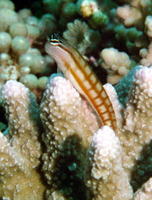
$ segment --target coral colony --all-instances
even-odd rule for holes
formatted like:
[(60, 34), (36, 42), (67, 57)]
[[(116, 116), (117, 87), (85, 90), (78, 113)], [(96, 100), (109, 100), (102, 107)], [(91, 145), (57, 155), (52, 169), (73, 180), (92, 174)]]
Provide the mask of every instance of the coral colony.
[(152, 41), (152, 0), (146, 0), (51, 0), (40, 0), (33, 3), (31, 8), (24, 7), (17, 10), (17, 6), (10, 0), (0, 0), (0, 199), (5, 200), (152, 200)]

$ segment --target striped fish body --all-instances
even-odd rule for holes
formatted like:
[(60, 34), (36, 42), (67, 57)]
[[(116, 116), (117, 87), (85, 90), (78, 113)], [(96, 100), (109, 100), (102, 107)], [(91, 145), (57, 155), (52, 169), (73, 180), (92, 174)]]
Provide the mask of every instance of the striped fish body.
[(116, 120), (114, 110), (111, 102), (104, 88), (97, 78), (96, 76), (88, 64), (83, 58), (75, 49), (70, 46), (64, 44), (57, 40), (53, 39), (45, 45), (46, 52), (54, 58), (58, 66), (64, 74), (66, 78), (70, 80), (73, 85), (78, 91), (78, 92), (86, 98), (97, 114), (101, 122), (101, 125), (106, 125), (112, 127), (115, 131), (116, 127)]

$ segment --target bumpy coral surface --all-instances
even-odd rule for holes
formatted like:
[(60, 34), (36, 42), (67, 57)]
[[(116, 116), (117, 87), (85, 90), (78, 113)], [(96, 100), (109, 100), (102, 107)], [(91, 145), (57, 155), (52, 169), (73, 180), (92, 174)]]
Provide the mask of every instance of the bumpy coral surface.
[(39, 173), (37, 172), (37, 168), (40, 162), (39, 160), (41, 152), (40, 144), (38, 140), (39, 134), (40, 133), (37, 125), (39, 118), (38, 106), (36, 102), (35, 96), (25, 86), (18, 82), (9, 80), (3, 87), (2, 90), (2, 94), (3, 102), (6, 112), (9, 125), (8, 130), (9, 134), (5, 137), (0, 131), (0, 196), (7, 196), (13, 199), (36, 199), (42, 199), (44, 188)]
[(28, 87), (34, 90), (43, 90), (45, 86), (47, 79), (48, 73), (50, 73), (51, 69), (50, 67), (53, 62), (46, 54), (42, 53), (43, 48), (37, 48), (36, 43), (40, 42), (44, 36), (44, 31), (46, 35), (48, 31), (45, 28), (47, 23), (52, 22), (52, 27), (54, 22), (52, 16), (48, 14), (39, 19), (33, 15), (30, 9), (23, 9), (19, 11), (15, 11), (15, 5), (9, 0), (0, 0), (0, 18), (4, 20), (0, 20), (0, 87), (8, 80), (18, 80), (23, 83)]
[(119, 52), (117, 49), (111, 48), (106, 48), (101, 51), (101, 57), (103, 61), (102, 66), (103, 67), (109, 72), (107, 79), (107, 81), (114, 84), (118, 82), (124, 75), (128, 74), (128, 73), (131, 68), (132, 63), (127, 54), (123, 52)]
[(83, 178), (83, 173), (85, 165), (86, 156), (86, 152), (89, 145), (91, 141), (92, 133), (96, 131), (99, 127), (96, 117), (90, 110), (92, 108), (89, 108), (86, 101), (82, 100), (80, 96), (75, 89), (71, 86), (70, 82), (66, 80), (62, 77), (56, 77), (53, 79), (51, 79), (45, 92), (43, 98), (41, 105), (41, 118), (43, 122), (46, 131), (43, 136), (43, 139), (47, 148), (45, 153), (43, 154), (42, 159), (44, 163), (42, 170), (43, 170), (48, 183), (50, 186), (47, 192), (47, 198), (58, 199), (58, 193), (61, 193), (62, 198), (65, 196), (70, 199), (71, 199), (73, 195), (81, 199), (85, 199), (85, 193), (80, 197), (79, 193), (82, 193), (85, 188), (85, 184)]
[[(46, 131), (43, 137), (46, 146), (46, 150), (42, 157), (44, 164), (42, 169), (49, 185), (46, 195), (48, 199), (58, 199), (59, 194), (63, 199), (101, 199), (105, 200), (110, 199), (123, 199), (130, 200), (139, 198), (140, 192), (143, 196), (143, 189), (134, 194), (132, 190), (137, 190), (150, 176), (151, 166), (150, 162), (151, 152), (150, 154), (151, 130), (151, 78), (152, 68), (148, 68), (140, 66), (134, 73), (133, 81), (131, 83), (129, 96), (124, 109), (121, 105), (119, 109), (115, 109), (118, 123), (118, 128), (115, 133), (108, 127), (104, 127), (100, 129), (93, 134), (91, 117), (93, 114), (92, 110), (87, 111), (85, 106), (82, 111), (78, 104), (79, 100), (74, 101), (78, 94), (63, 77), (56, 77), (50, 80), (41, 105), (42, 112), (41, 116)], [(117, 96), (111, 88), (113, 86), (104, 86), (111, 98), (114, 108), (118, 103)], [(82, 186), (76, 188), (74, 181), (78, 180), (73, 176), (80, 177), (79, 182)], [(79, 197), (80, 188), (84, 190), (87, 196)], [(88, 136), (88, 128), (92, 133)], [(94, 117), (94, 124), (98, 120)], [(81, 148), (88, 148), (86, 151)], [(83, 115), (87, 112), (87, 116)], [(86, 116), (82, 121), (82, 117)], [(78, 116), (79, 111), (81, 116)], [(90, 145), (87, 144), (88, 140)], [(150, 194), (144, 194), (147, 196)]]
[[(14, 81), (9, 81), (2, 87), (2, 100), (6, 113), (9, 124), (7, 136), (1, 133), (0, 139), (1, 145), (0, 151), (1, 157), (0, 162), (1, 196), (13, 199), (62, 199), (91, 199), (96, 200), (101, 199), (105, 200), (114, 199), (136, 200), (140, 199), (147, 200), (151, 199), (151, 166), (151, 120), (152, 115), (151, 107), (152, 97), (151, 80), (152, 68), (140, 66), (130, 74), (131, 78), (128, 97), (125, 102), (124, 107), (120, 104), (114, 88), (109, 84), (103, 85), (108, 94), (113, 105), (117, 121), (117, 130), (114, 132), (109, 126), (99, 127), (97, 116), (84, 98), (76, 91), (68, 80), (61, 76), (54, 76), (50, 78), (43, 96), (40, 107), (40, 115), (44, 130), (42, 136), (44, 146), (41, 152), (40, 146), (41, 142), (39, 135), (42, 131), (39, 115), (39, 110), (34, 96), (25, 86), (18, 82)], [(117, 90), (119, 97), (123, 94), (119, 91), (126, 81), (125, 77), (119, 84)], [(40, 175), (40, 162), (41, 160), (44, 179)], [(42, 160), (39, 159), (42, 153)], [(46, 181), (46, 186), (42, 184)]]

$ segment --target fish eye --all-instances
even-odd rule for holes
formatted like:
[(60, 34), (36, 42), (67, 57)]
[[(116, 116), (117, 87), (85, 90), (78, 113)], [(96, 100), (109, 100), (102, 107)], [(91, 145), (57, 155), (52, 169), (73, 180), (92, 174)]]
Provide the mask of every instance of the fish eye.
[(54, 37), (57, 35), (53, 34), (52, 33), (51, 37), (48, 37), (47, 40), (50, 44), (56, 46), (62, 43), (62, 39), (58, 37)]
[(55, 39), (48, 37), (47, 39), (48, 43), (50, 43), (52, 45), (57, 45), (61, 42), (57, 39)]
[(57, 39), (52, 39), (49, 41), (52, 45), (56, 45), (60, 43), (61, 42)]
[(60, 33), (53, 33), (49, 38), (48, 36), (48, 41), (53, 44), (62, 43), (62, 37), (58, 34)]

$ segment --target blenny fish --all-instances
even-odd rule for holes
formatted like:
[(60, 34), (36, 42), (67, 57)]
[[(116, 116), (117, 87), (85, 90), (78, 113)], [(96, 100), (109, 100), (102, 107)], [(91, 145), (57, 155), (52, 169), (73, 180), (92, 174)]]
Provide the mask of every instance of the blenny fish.
[(96, 76), (93, 71), (85, 60), (79, 53), (78, 51), (69, 45), (62, 42), (57, 39), (52, 39), (46, 43), (45, 48), (46, 52), (55, 59), (56, 62), (59, 68), (63, 73), (64, 75), (72, 84), (82, 96), (87, 99), (90, 104), (94, 110), (97, 114), (101, 123), (101, 125), (106, 125), (112, 127), (115, 131), (116, 127), (116, 119), (113, 107), (108, 95), (106, 91)]

